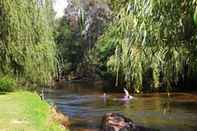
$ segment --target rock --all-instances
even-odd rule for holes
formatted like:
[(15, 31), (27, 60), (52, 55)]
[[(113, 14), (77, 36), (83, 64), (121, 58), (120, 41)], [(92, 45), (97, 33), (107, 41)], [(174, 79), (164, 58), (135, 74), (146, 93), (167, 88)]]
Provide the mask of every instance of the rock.
[(116, 113), (107, 113), (103, 116), (101, 124), (101, 130), (99, 131), (153, 131), (154, 129), (147, 128), (139, 125), (136, 125), (131, 119), (127, 118), (124, 116), (120, 114)]

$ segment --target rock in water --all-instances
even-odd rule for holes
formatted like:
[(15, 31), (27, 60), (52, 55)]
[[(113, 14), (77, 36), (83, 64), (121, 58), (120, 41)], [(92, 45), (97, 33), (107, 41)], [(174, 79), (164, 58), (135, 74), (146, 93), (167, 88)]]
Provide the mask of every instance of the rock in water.
[(136, 125), (131, 119), (127, 118), (124, 116), (120, 114), (116, 113), (107, 113), (103, 116), (101, 124), (101, 130), (99, 131), (153, 131), (154, 129), (147, 128), (142, 126)]

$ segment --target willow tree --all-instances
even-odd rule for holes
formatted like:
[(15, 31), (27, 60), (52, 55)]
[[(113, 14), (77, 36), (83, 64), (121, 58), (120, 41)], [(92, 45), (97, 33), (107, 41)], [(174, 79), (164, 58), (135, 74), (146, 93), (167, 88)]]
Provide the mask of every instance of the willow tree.
[(30, 81), (40, 83), (45, 83), (52, 79), (52, 75), (54, 74), (56, 67), (56, 49), (53, 38), (53, 21), (52, 4), (51, 0), (0, 0), (0, 45), (0, 74), (7, 74), (12, 75), (19, 78), (24, 78)]
[[(105, 59), (107, 62), (108, 69), (116, 74), (116, 81), (119, 82), (126, 83), (127, 88), (132, 88), (134, 91), (139, 92), (143, 89), (143, 84), (147, 77), (150, 77), (149, 82), (151, 87), (158, 88), (164, 85), (168, 90), (172, 83), (175, 83), (186, 76), (191, 76), (197, 73), (196, 66), (197, 62), (196, 57), (197, 50), (196, 43), (197, 37), (193, 20), (193, 16), (195, 9), (195, 5), (192, 1), (184, 0), (178, 0), (174, 1), (170, 0), (129, 0), (124, 8), (120, 9), (115, 19), (106, 30), (103, 36), (101, 36), (97, 46), (98, 55), (106, 55)], [(111, 54), (108, 53), (110, 50)]]

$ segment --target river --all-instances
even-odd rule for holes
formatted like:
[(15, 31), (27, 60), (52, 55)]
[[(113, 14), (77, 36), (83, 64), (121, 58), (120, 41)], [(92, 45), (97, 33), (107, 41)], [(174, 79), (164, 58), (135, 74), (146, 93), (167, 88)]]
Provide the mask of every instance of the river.
[(107, 112), (115, 112), (120, 113), (128, 117), (138, 124), (142, 125), (146, 127), (157, 129), (161, 131), (197, 131), (197, 93), (169, 93), (171, 94), (163, 93), (151, 93), (136, 95), (134, 99), (127, 102), (120, 101), (119, 98), (123, 97), (124, 94), (120, 93), (107, 93), (108, 98), (104, 99), (103, 96), (102, 84), (91, 82), (77, 82), (73, 83), (65, 82), (61, 85), (57, 85), (61, 88), (53, 89), (46, 89), (44, 90), (46, 100), (51, 104), (53, 104), (63, 113), (69, 116), (72, 124), (71, 131), (95, 131), (99, 129), (100, 124), (102, 116)]

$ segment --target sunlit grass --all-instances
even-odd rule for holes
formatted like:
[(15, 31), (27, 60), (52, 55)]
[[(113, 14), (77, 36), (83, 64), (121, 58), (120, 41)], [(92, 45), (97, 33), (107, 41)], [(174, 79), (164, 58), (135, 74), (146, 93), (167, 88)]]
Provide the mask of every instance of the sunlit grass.
[(33, 93), (27, 92), (17, 92), (13, 93), (5, 94), (0, 94), (0, 131), (61, 131), (66, 130), (56, 124), (50, 119), (51, 115), (48, 104), (45, 102), (40, 100), (40, 97)]

